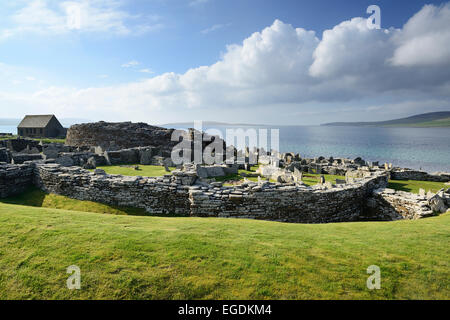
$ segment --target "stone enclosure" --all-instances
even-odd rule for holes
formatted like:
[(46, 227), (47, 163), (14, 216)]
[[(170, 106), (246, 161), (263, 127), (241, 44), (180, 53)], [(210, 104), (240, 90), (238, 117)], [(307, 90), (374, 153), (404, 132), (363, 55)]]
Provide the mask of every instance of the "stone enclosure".
[[(259, 164), (258, 175), (277, 182), (273, 183), (259, 177), (257, 182), (248, 181), (232, 186), (226, 186), (210, 178), (237, 174), (239, 168), (245, 168), (243, 164), (210, 166), (186, 164), (162, 177), (128, 177), (105, 174), (103, 170), (87, 171), (101, 165), (150, 164), (171, 167), (170, 150), (174, 143), (170, 142), (171, 130), (141, 124), (123, 123), (118, 124), (99, 123), (73, 126), (69, 129), (67, 144), (43, 144), (35, 141), (18, 139), (0, 143), (0, 198), (19, 194), (34, 185), (46, 192), (67, 196), (76, 199), (94, 201), (116, 206), (132, 207), (145, 209), (149, 214), (162, 215), (247, 218), (302, 223), (319, 223), (372, 220), (416, 219), (430, 216), (437, 212), (445, 212), (450, 205), (450, 190), (442, 190), (436, 194), (426, 194), (422, 189), (419, 195), (393, 190), (386, 188), (389, 177), (400, 180), (411, 179), (445, 182), (450, 180), (450, 175), (445, 173), (430, 174), (423, 172), (399, 168), (386, 164), (381, 166), (376, 162), (368, 163), (362, 159), (324, 158), (307, 159), (291, 153), (268, 156), (256, 150), (257, 159)], [(337, 180), (334, 185), (321, 177), (318, 186), (308, 187), (302, 183), (303, 173), (345, 175), (345, 180)], [(275, 157), (281, 166), (272, 166)], [(248, 159), (250, 150), (245, 150), (244, 158)]]

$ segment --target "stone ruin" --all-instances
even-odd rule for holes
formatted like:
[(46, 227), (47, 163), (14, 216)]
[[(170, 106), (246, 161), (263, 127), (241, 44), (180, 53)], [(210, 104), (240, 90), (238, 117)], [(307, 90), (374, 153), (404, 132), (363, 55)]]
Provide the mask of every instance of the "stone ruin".
[[(292, 222), (317, 223), (344, 221), (414, 219), (426, 217), (438, 212), (445, 212), (450, 205), (450, 190), (441, 190), (436, 194), (427, 194), (423, 191), (417, 195), (386, 188), (389, 177), (396, 179), (413, 179), (418, 177), (422, 180), (437, 181), (450, 181), (450, 174), (445, 173), (431, 174), (394, 167), (390, 164), (369, 163), (360, 158), (352, 159), (326, 157), (305, 158), (293, 153), (271, 154), (261, 150), (252, 150), (260, 167), (254, 176), (259, 178), (257, 182), (246, 180), (228, 188), (213, 178), (238, 174), (239, 169), (249, 169), (249, 161), (251, 154), (248, 149), (240, 152), (234, 149), (235, 162), (242, 156), (244, 163), (229, 165), (195, 165), (188, 162), (169, 173), (169, 167), (174, 167), (169, 152), (176, 142), (169, 142), (171, 130), (140, 124), (125, 123), (115, 124), (101, 122), (96, 124), (76, 125), (69, 130), (68, 145), (54, 143), (44, 144), (32, 140), (20, 139), (0, 142), (0, 198), (20, 193), (33, 184), (45, 191), (81, 200), (89, 200), (115, 205), (142, 208), (152, 214), (248, 218)], [(164, 166), (168, 174), (158, 178), (136, 177), (126, 177), (106, 174), (103, 170), (85, 171), (104, 165), (128, 165), (155, 165)], [(307, 186), (302, 182), (304, 173), (319, 173), (318, 184), (312, 187)], [(325, 180), (323, 174), (344, 175), (346, 180), (337, 179), (335, 184)], [(192, 141), (194, 131), (189, 132)]]

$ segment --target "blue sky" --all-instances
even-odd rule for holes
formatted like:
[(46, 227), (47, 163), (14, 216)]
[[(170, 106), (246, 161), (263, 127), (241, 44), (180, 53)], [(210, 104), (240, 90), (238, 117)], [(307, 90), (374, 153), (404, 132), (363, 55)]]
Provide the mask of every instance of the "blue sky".
[[(450, 31), (449, 5), (442, 1), (347, 1), (167, 0), (77, 0), (69, 1), (31, 0), (4, 2), (0, 5), (0, 118), (13, 118), (32, 113), (54, 113), (61, 117), (75, 117), (96, 120), (122, 121), (127, 120), (161, 123), (199, 119), (205, 120), (283, 124), (315, 124), (329, 121), (383, 119), (430, 111), (449, 110), (449, 80), (444, 71), (449, 71), (449, 56), (441, 44), (446, 41)], [(371, 32), (361, 29), (363, 22), (351, 19), (357, 17), (367, 18), (366, 7), (376, 3), (381, 9), (381, 30)], [(69, 12), (74, 6), (80, 10), (81, 18), (79, 27), (68, 27)], [(417, 44), (430, 42), (428, 48), (414, 49)], [(326, 41), (322, 38), (325, 30), (334, 30)], [(409, 18), (418, 15), (406, 28)], [(424, 78), (413, 84), (411, 78)], [(333, 54), (343, 48), (342, 56)]]

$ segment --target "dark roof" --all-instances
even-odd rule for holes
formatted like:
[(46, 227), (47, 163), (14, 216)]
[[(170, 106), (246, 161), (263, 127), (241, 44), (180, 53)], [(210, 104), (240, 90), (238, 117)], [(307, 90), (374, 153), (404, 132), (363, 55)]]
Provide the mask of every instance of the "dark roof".
[(18, 127), (19, 128), (45, 128), (53, 117), (55, 116), (53, 115), (27, 115), (21, 122)]

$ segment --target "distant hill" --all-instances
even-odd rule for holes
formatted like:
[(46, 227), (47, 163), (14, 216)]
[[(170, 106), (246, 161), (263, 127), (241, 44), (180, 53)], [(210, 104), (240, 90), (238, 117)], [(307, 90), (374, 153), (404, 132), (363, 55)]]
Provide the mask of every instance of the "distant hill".
[(410, 117), (386, 121), (372, 122), (339, 122), (327, 123), (321, 125), (323, 126), (363, 126), (367, 127), (370, 126), (393, 127), (450, 127), (450, 111), (446, 111), (442, 112), (435, 112), (416, 115)]

